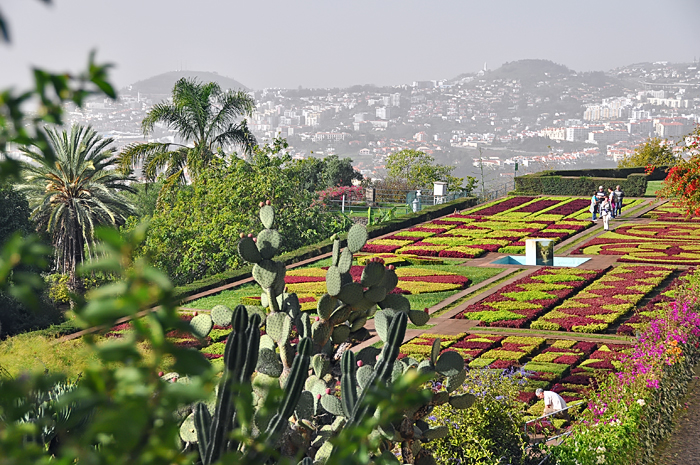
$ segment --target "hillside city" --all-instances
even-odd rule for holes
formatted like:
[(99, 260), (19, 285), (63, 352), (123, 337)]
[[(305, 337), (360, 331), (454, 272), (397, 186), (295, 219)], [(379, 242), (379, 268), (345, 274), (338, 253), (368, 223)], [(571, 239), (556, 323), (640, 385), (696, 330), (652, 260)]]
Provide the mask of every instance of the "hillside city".
[[(676, 138), (689, 132), (698, 122), (700, 110), (700, 68), (697, 63), (673, 64), (665, 62), (637, 64), (602, 72), (578, 73), (558, 64), (542, 60), (521, 60), (490, 70), (485, 63), (483, 70), (449, 79), (416, 82), (392, 87), (360, 85), (344, 89), (267, 89), (252, 91), (258, 107), (248, 125), (262, 142), (281, 136), (288, 141), (290, 154), (295, 158), (337, 156), (352, 158), (355, 168), (368, 178), (383, 178), (386, 156), (401, 149), (416, 149), (430, 154), (440, 163), (454, 165), (457, 176), (474, 175), (481, 169), (490, 183), (504, 182), (515, 175), (547, 169), (591, 166), (610, 167), (649, 137)], [(118, 101), (104, 100), (89, 102), (85, 109), (70, 111), (69, 122), (93, 125), (101, 135), (113, 137), (118, 147), (145, 140), (139, 124), (153, 104), (168, 98), (172, 82), (167, 81), (158, 92), (140, 92), (138, 83), (121, 90)], [(176, 141), (176, 132), (160, 126), (147, 140)], [(203, 81), (218, 74), (198, 73)]]

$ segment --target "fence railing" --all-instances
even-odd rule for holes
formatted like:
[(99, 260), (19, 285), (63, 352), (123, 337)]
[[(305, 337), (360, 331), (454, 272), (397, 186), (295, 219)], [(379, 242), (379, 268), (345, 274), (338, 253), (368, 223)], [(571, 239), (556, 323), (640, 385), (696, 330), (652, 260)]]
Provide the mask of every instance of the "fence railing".
[(464, 190), (446, 193), (446, 195), (436, 195), (432, 192), (424, 190), (378, 189), (367, 189), (364, 200), (355, 199), (351, 200), (344, 196), (340, 199), (326, 200), (326, 204), (331, 205), (331, 210), (345, 213), (366, 212), (369, 207), (378, 207), (384, 209), (396, 208), (396, 214), (404, 214), (421, 210), (427, 207), (441, 204), (469, 196), (476, 196), (478, 200), (476, 204), (488, 202), (505, 195), (516, 187), (514, 181), (510, 181), (494, 188), (487, 190), (477, 189), (470, 193)]

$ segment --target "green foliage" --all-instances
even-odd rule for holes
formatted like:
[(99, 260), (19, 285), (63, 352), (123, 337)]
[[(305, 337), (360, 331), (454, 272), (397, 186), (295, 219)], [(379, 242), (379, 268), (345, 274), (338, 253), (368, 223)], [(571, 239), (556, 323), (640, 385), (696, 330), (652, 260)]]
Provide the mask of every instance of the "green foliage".
[(70, 301), (69, 289), (68, 285), (69, 279), (68, 275), (55, 273), (46, 276), (45, 278), (48, 288), (48, 295), (50, 299), (59, 304), (68, 304)]
[(31, 162), (24, 163), (22, 173), (24, 182), (17, 188), (26, 194), (33, 209), (33, 218), (39, 230), (48, 234), (54, 246), (57, 269), (70, 276), (72, 286), (79, 284), (75, 274), (76, 269), (86, 258), (95, 256), (95, 228), (103, 225), (115, 227), (123, 225), (127, 217), (133, 213), (133, 208), (119, 192), (133, 190), (127, 183), (133, 179), (117, 173), (111, 138), (103, 139), (93, 128), (74, 125), (69, 132), (48, 127), (45, 131), (56, 159), (50, 162), (45, 151), (36, 146), (22, 146), (22, 152)]
[(134, 207), (134, 212), (137, 218), (141, 220), (152, 217), (156, 210), (158, 198), (163, 185), (162, 182), (146, 183), (140, 183), (132, 185), (135, 192), (131, 193), (131, 192), (123, 194)]
[(324, 213), (320, 206), (313, 205), (313, 195), (299, 188), (295, 173), (284, 167), (289, 160), (288, 156), (279, 156), (280, 144), (256, 149), (251, 163), (235, 158), (228, 164), (217, 164), (201, 170), (196, 184), (181, 187), (164, 196), (163, 203), (154, 214), (151, 227), (143, 252), (151, 256), (155, 265), (166, 272), (176, 284), (183, 284), (244, 266), (236, 250), (240, 233), (248, 234), (259, 230), (258, 203), (269, 199), (277, 208), (276, 226), (285, 238), (281, 251), (286, 252), (317, 242), (336, 232), (332, 215)]
[(3, 183), (0, 186), (0, 218), (2, 218), (2, 222), (0, 222), (0, 245), (4, 244), (15, 232), (19, 232), (23, 235), (28, 235), (33, 231), (33, 227), (30, 218), (31, 211), (27, 200), (25, 196), (14, 188), (11, 184)]
[(164, 102), (155, 105), (148, 113), (142, 124), (143, 133), (147, 135), (152, 132), (156, 124), (162, 123), (177, 131), (184, 144), (152, 142), (131, 144), (124, 149), (120, 156), (120, 164), (123, 170), (128, 170), (143, 162), (143, 172), (148, 182), (153, 182), (162, 177), (166, 186), (172, 187), (178, 184), (186, 184), (188, 176), (196, 179), (200, 171), (208, 167), (217, 159), (223, 158), (220, 152), (230, 145), (241, 147), (248, 155), (257, 142), (247, 127), (245, 119), (237, 121), (241, 118), (250, 117), (255, 107), (253, 99), (243, 91), (223, 91), (216, 82), (200, 83), (195, 79), (181, 78), (175, 84), (172, 91), (172, 103)]
[[(431, 188), (435, 181), (447, 182), (448, 190), (460, 190), (465, 179), (452, 176), (452, 173), (456, 167), (437, 164), (432, 156), (428, 155), (423, 152), (409, 149), (406, 149), (392, 154), (387, 159), (387, 169), (389, 178), (405, 184), (408, 189), (425, 188)], [(470, 180), (469, 184), (473, 190), (475, 183)]]
[(295, 160), (289, 165), (289, 169), (295, 173), (295, 175), (300, 182), (299, 186), (303, 189), (310, 192), (315, 192), (338, 186), (351, 186), (353, 180), (362, 180), (363, 176), (352, 167), (352, 158), (339, 158), (336, 154), (322, 159), (314, 158), (308, 158), (300, 160)]
[[(538, 173), (515, 177), (516, 194), (540, 195), (538, 194), (551, 195), (592, 196), (600, 185), (613, 188), (617, 185), (621, 186), (627, 197), (634, 197), (643, 196), (646, 191), (646, 185), (649, 177), (640, 168), (638, 174), (629, 169), (622, 172), (611, 170), (604, 174), (608, 176), (617, 175), (621, 177), (612, 177), (592, 176), (585, 170), (567, 172), (563, 171), (545, 171)], [(604, 170), (599, 170), (601, 175)]]
[(637, 147), (632, 154), (626, 156), (618, 162), (618, 168), (627, 168), (653, 166), (672, 166), (676, 164), (679, 158), (674, 152), (674, 144), (666, 140), (656, 137), (648, 139)]
[[(436, 407), (429, 419), (429, 424), (434, 427), (446, 426), (450, 432), (445, 436), (424, 445), (434, 456), (438, 464), (451, 465), (455, 463), (472, 464), (521, 463), (527, 443), (527, 437), (522, 430), (523, 419), (521, 411), (523, 405), (516, 399), (525, 380), (517, 374), (509, 375), (500, 370), (485, 370), (473, 369), (467, 372), (465, 383), (455, 393), (473, 393), (476, 397), (476, 401), (470, 409), (455, 409), (448, 403)], [(502, 462), (500, 457), (505, 457), (506, 461)]]

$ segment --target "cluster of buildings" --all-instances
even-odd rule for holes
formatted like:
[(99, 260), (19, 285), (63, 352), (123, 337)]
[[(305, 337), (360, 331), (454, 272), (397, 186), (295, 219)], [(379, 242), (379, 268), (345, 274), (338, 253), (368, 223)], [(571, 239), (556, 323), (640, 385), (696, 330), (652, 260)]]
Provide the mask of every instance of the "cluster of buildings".
[[(280, 136), (287, 139), (291, 155), (298, 158), (335, 154), (353, 159), (357, 168), (369, 177), (382, 178), (387, 155), (405, 149), (421, 150), (435, 157), (437, 162), (457, 166), (456, 175), (472, 174), (475, 168), (491, 167), (511, 175), (515, 164), (526, 168), (541, 169), (590, 162), (613, 165), (648, 137), (677, 138), (693, 129), (700, 114), (700, 68), (694, 64), (649, 63), (625, 67), (592, 77), (549, 62), (526, 60), (526, 70), (517, 62), (492, 71), (486, 69), (447, 80), (421, 81), (392, 87), (356, 86), (345, 89), (267, 89), (253, 92), (258, 107), (248, 124), (259, 140), (268, 141)], [(141, 131), (141, 122), (154, 104), (167, 98), (167, 94), (143, 94), (126, 89), (121, 91), (119, 100), (90, 101), (83, 110), (70, 109), (67, 120), (91, 125), (101, 134), (114, 138), (118, 147), (146, 140)], [(177, 133), (163, 126), (157, 126), (148, 139), (166, 142), (177, 142)]]

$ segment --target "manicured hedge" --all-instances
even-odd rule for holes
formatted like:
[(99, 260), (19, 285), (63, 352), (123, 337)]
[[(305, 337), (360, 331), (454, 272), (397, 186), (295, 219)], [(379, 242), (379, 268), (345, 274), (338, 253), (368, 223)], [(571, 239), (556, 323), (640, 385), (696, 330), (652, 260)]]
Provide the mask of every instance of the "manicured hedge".
[[(419, 212), (409, 214), (381, 224), (368, 227), (368, 234), (369, 238), (377, 237), (397, 230), (406, 228), (476, 205), (477, 197), (466, 197), (447, 203), (424, 208)], [(175, 290), (175, 299), (182, 302), (186, 297), (251, 277), (252, 266), (244, 266), (244, 267), (217, 274), (182, 286), (178, 286)], [(332, 241), (327, 240), (280, 255), (277, 259), (288, 265), (332, 251)], [(340, 239), (345, 239), (347, 235), (343, 234)]]
[(590, 196), (597, 191), (598, 186), (614, 187), (619, 184), (624, 191), (627, 197), (636, 197), (644, 195), (646, 191), (647, 177), (643, 174), (632, 174), (626, 178), (573, 177), (557, 176), (538, 173), (516, 178), (516, 190), (512, 193), (534, 195), (538, 194), (553, 195)]
[(597, 191), (598, 186), (614, 187), (619, 184), (623, 189), (627, 197), (634, 197), (643, 196), (646, 191), (647, 182), (653, 180), (660, 180), (665, 178), (665, 169), (659, 168), (647, 175), (644, 168), (631, 168), (627, 169), (604, 169), (544, 171), (515, 178), (516, 190), (512, 193), (531, 195), (541, 194), (550, 195), (578, 195), (589, 196)]

